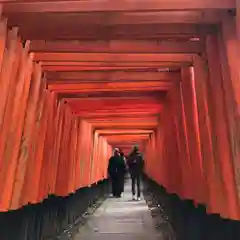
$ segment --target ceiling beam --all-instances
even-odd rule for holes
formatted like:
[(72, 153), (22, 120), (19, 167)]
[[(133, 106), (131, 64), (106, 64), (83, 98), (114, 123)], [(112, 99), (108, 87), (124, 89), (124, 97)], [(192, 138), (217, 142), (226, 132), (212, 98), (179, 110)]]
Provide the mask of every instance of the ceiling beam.
[(79, 92), (77, 93), (92, 92), (107, 92), (112, 91), (110, 92), (119, 91), (146, 91), (153, 90), (158, 91), (162, 90), (165, 91), (172, 87), (173, 83), (169, 81), (136, 81), (132, 82), (116, 82), (108, 83), (110, 82), (100, 83), (96, 82), (91, 84), (89, 83), (65, 83), (59, 82), (61, 83), (48, 84), (47, 88), (58, 93), (74, 93)]
[(108, 98), (106, 97), (102, 99), (93, 98), (81, 99), (75, 98), (77, 99), (68, 99), (64, 102), (72, 106), (82, 106), (84, 109), (89, 106), (93, 106), (93, 108), (101, 108), (107, 106), (111, 106), (114, 108), (120, 105), (125, 105), (127, 106), (133, 104), (156, 104), (160, 103), (161, 98), (159, 98), (156, 96), (150, 96), (139, 98), (141, 97), (133, 97), (129, 96), (131, 97), (116, 98), (112, 97)]
[(93, 126), (91, 127), (100, 129), (108, 128), (106, 129), (113, 128), (130, 129), (137, 127), (147, 129), (152, 129), (157, 127), (158, 125), (158, 123), (156, 122), (132, 122), (126, 123), (114, 122), (110, 123), (112, 124), (108, 123), (96, 123), (91, 125)]
[(100, 129), (96, 129), (95, 132), (101, 135), (116, 135), (120, 134), (118, 135), (129, 134), (149, 134), (153, 133), (153, 130), (147, 130), (139, 128), (134, 128), (129, 130), (117, 129), (103, 129), (105, 130)]
[(110, 92), (106, 94), (106, 93), (99, 92), (91, 93), (93, 92), (88, 93), (70, 94), (60, 94), (58, 95), (59, 99), (68, 100), (76, 100), (74, 99), (80, 100), (84, 100), (88, 99), (89, 100), (96, 99), (107, 100), (108, 98), (110, 101), (112, 97), (112, 99), (133, 98), (139, 98), (137, 99), (147, 98), (149, 97), (159, 99), (160, 101), (165, 99), (166, 95), (166, 92), (152, 91), (146, 91), (142, 92), (136, 91), (138, 92), (132, 91), (119, 91), (117, 92)]
[(88, 117), (83, 118), (90, 123), (96, 121), (100, 121), (101, 119), (105, 121), (113, 121), (117, 119), (118, 119), (122, 120), (127, 119), (126, 122), (129, 119), (135, 119), (142, 120), (147, 119), (145, 120), (152, 119), (159, 119), (159, 118), (158, 114), (149, 114), (142, 116), (139, 113), (138, 115), (134, 114), (134, 115), (126, 113), (121, 114), (117, 115), (111, 115), (111, 112), (110, 114), (101, 116)]
[(56, 60), (51, 60), (49, 61), (45, 60), (41, 62), (42, 67), (44, 68), (48, 66), (52, 66), (63, 67), (64, 70), (64, 67), (77, 67), (90, 68), (87, 70), (91, 70), (91, 68), (96, 68), (96, 70), (102, 70), (99, 68), (105, 68), (105, 69), (117, 67), (125, 68), (138, 67), (136, 68), (151, 67), (157, 68), (160, 67), (166, 67), (168, 66), (173, 67), (186, 66), (190, 66), (188, 61), (182, 62), (181, 60), (172, 62), (170, 61), (160, 61), (162, 60), (156, 61), (146, 61), (148, 62), (141, 61), (143, 62), (135, 61), (129, 61), (125, 62), (113, 61), (109, 62), (108, 60), (107, 62), (101, 61), (85, 61), (87, 62), (81, 61), (76, 61), (72, 60), (66, 61), (60, 59), (60, 60), (54, 59)]
[[(84, 112), (84, 119), (86, 119), (88, 121), (89, 118), (108, 117), (119, 116), (123, 117), (131, 115), (132, 116), (136, 116), (140, 117), (144, 115), (149, 116), (154, 115), (158, 115), (159, 113), (159, 109), (144, 109), (140, 110), (136, 110), (130, 111), (118, 112)], [(77, 116), (81, 116), (82, 118), (82, 114), (77, 112), (73, 112), (73, 114)]]
[(87, 116), (92, 114), (93, 116), (93, 112), (95, 117), (102, 116), (108, 116), (104, 113), (108, 113), (107, 112), (112, 114), (115, 113), (119, 115), (119, 114), (123, 113), (128, 114), (132, 112), (134, 113), (132, 114), (136, 114), (140, 115), (143, 114), (147, 115), (158, 114), (161, 112), (162, 108), (162, 107), (160, 104), (159, 106), (155, 106), (141, 107), (141, 110), (134, 110), (133, 108), (117, 109), (107, 108), (95, 111), (96, 112), (91, 111), (91, 109), (83, 110), (73, 109), (73, 114), (80, 116), (87, 119)]
[(145, 143), (149, 138), (149, 136), (141, 136), (141, 135), (137, 138), (131, 138), (131, 135), (127, 135), (123, 138), (119, 138), (118, 140), (118, 138), (111, 140), (113, 139), (110, 139), (106, 138), (107, 142), (111, 145), (116, 145), (122, 148), (124, 145), (124, 147), (128, 146), (131, 147), (132, 145), (141, 144), (141, 145)]
[(177, 72), (123, 72), (125, 71), (107, 72), (100, 71), (92, 72), (83, 72), (80, 71), (76, 72), (48, 72), (46, 75), (47, 79), (51, 82), (53, 81), (53, 83), (57, 81), (59, 84), (61, 81), (65, 81), (68, 83), (79, 82), (83, 83), (84, 82), (95, 82), (97, 83), (109, 81), (110, 82), (120, 82), (139, 81), (137, 82), (146, 81), (171, 81), (176, 82), (180, 80), (180, 74)]
[(144, 143), (150, 138), (148, 137), (140, 137), (135, 139), (134, 137), (133, 140), (130, 136), (130, 135), (124, 138), (120, 138), (118, 141), (118, 139), (114, 140), (110, 140), (106, 139), (109, 144), (114, 146), (118, 146), (120, 149), (128, 147), (128, 148), (132, 148), (133, 145), (144, 145)]
[(231, 9), (236, 7), (236, 3), (235, 0), (210, 0), (177, 0), (162, 0), (164, 1), (152, 0), (133, 1), (121, 0), (116, 1), (114, 0), (106, 0), (76, 1), (78, 0), (72, 1), (26, 1), (16, 2), (3, 0), (0, 2), (5, 2), (3, 10), (8, 13), (11, 12), (105, 12), (128, 11), (155, 11), (186, 10), (209, 9)]
[(109, 143), (120, 142), (118, 143), (122, 142), (123, 143), (127, 141), (138, 141), (145, 140), (149, 138), (149, 134), (138, 134), (136, 135), (127, 134), (123, 135), (115, 135), (107, 136), (105, 137)]
[(156, 122), (158, 121), (158, 117), (156, 116), (147, 116), (137, 117), (133, 117), (127, 116), (129, 117), (103, 117), (92, 119), (86, 119), (89, 123), (94, 124), (105, 122), (105, 123), (120, 122), (152, 122)]
[(178, 69), (185, 66), (186, 67), (191, 65), (191, 63), (187, 62), (130, 62), (126, 63), (122, 62), (105, 62), (107, 63), (101, 62), (78, 62), (70, 61), (66, 62), (62, 61), (50, 61), (48, 62), (42, 62), (42, 66), (43, 70), (48, 71), (119, 71), (123, 70), (124, 71), (138, 69), (142, 70), (146, 69), (147, 70), (163, 68)]
[(91, 100), (93, 101), (83, 100), (75, 101), (67, 102), (67, 103), (70, 107), (78, 110), (79, 111), (92, 111), (103, 110), (107, 109), (108, 110), (112, 109), (115, 113), (116, 110), (125, 109), (141, 109), (145, 107), (149, 107), (149, 108), (153, 107), (157, 107), (162, 104), (159, 100), (155, 99), (114, 99), (116, 100), (109, 101)]
[(65, 27), (69, 27), (79, 25), (99, 25), (106, 26), (123, 25), (127, 25), (130, 23), (135, 25), (152, 24), (162, 24), (177, 23), (186, 24), (190, 23), (195, 24), (215, 24), (220, 23), (222, 19), (226, 16), (226, 9), (215, 10), (217, 9), (210, 9), (206, 10), (204, 9), (202, 10), (190, 10), (160, 11), (154, 12), (150, 11), (138, 12), (116, 12), (113, 14), (110, 12), (91, 12), (79, 13), (81, 12), (73, 13), (75, 12), (70, 13), (64, 12), (60, 13), (46, 12), (39, 13), (31, 12), (26, 13), (24, 12), (5, 13), (9, 19), (9, 25), (15, 25), (26, 26), (28, 29), (30, 24), (41, 27), (42, 23), (48, 23), (48, 28), (49, 25), (54, 26), (60, 25), (64, 23)]
[[(65, 22), (61, 23), (57, 25), (52, 25), (46, 21), (46, 24), (41, 23), (40, 25), (28, 25), (17, 22), (14, 24), (10, 24), (10, 19), (8, 25), (11, 27), (19, 27), (21, 36), (26, 39), (33, 40), (69, 40), (102, 40), (106, 41), (113, 40), (160, 40), (168, 40), (170, 39), (187, 40), (198, 37), (202, 38), (208, 34), (216, 32), (217, 27), (216, 25), (198, 24), (178, 24), (180, 23), (172, 24), (156, 24), (134, 25), (130, 23), (126, 25), (107, 26), (99, 25), (82, 25), (78, 24), (74, 25), (66, 26)], [(77, 32), (76, 29), (81, 29)], [(66, 27), (62, 27), (63, 24)]]
[(67, 65), (47, 65), (43, 66), (43, 70), (52, 72), (67, 71), (65, 72), (78, 71), (90, 72), (97, 71), (129, 71), (133, 70), (138, 71), (156, 71), (157, 69), (164, 70), (164, 69), (169, 70), (177, 70), (185, 66), (189, 66), (189, 64), (165, 63), (160, 62), (156, 64), (156, 63), (152, 65), (148, 63), (145, 64), (147, 65), (143, 67), (139, 66), (112, 66), (87, 66)]
[(94, 112), (89, 111), (79, 112), (77, 111), (73, 112), (73, 115), (83, 117), (84, 115), (84, 119), (92, 118), (96, 117), (105, 116), (103, 117), (112, 116), (125, 116), (130, 114), (133, 116), (151, 115), (155, 114), (155, 115), (159, 114), (161, 109), (151, 109), (147, 108), (149, 109), (144, 108), (146, 109), (140, 109), (142, 110), (137, 109), (133, 109), (121, 111), (111, 112), (102, 111)]
[(138, 53), (130, 53), (126, 54), (122, 53), (35, 53), (33, 58), (37, 61), (47, 62), (51, 61), (68, 62), (66, 61), (75, 62), (105, 62), (105, 65), (113, 62), (124, 62), (125, 64), (129, 62), (162, 62), (160, 61), (173, 63), (176, 62), (192, 62), (197, 54), (160, 54)]
[(106, 138), (108, 142), (112, 144), (113, 143), (119, 142), (120, 144), (120, 142), (124, 144), (124, 142), (135, 141), (140, 141), (149, 139), (149, 134), (140, 134), (136, 135), (126, 134), (124, 135), (122, 135), (118, 136), (120, 135), (115, 136), (117, 135), (108, 136), (104, 137)]
[(72, 53), (132, 53), (199, 53), (204, 51), (205, 47), (203, 41), (168, 41), (164, 40), (160, 41), (120, 41), (116, 40), (108, 41), (47, 41), (37, 40), (32, 42), (31, 40), (30, 51), (35, 52), (41, 52)]
[(104, 138), (108, 141), (109, 144), (113, 145), (117, 144), (123, 146), (128, 146), (132, 144), (132, 142), (136, 142), (137, 144), (137, 142), (142, 143), (149, 139), (149, 135), (142, 135), (138, 134), (140, 135), (136, 135), (136, 137), (132, 137), (132, 135), (124, 135), (124, 137), (119, 137), (118, 139), (118, 136), (112, 135), (116, 138), (110, 139), (107, 137)]

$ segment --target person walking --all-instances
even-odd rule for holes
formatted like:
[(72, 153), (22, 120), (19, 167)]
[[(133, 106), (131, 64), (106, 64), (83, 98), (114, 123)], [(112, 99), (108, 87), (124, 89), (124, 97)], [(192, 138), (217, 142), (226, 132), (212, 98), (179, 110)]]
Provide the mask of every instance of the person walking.
[(109, 159), (108, 170), (109, 175), (111, 179), (112, 185), (112, 193), (114, 197), (121, 197), (121, 196), (123, 189), (122, 183), (124, 182), (125, 169), (125, 163), (123, 159), (120, 155), (120, 152), (118, 148), (117, 147), (114, 151), (114, 155)]
[(138, 147), (136, 146), (134, 146), (133, 150), (129, 156), (128, 155), (127, 165), (128, 163), (129, 172), (131, 176), (132, 186), (132, 197), (134, 201), (136, 192), (135, 188), (137, 184), (137, 200), (140, 200), (141, 194), (141, 179), (144, 167), (144, 160), (142, 155), (140, 152)]
[(126, 169), (126, 159), (123, 151), (121, 149), (120, 151), (120, 158), (121, 156), (123, 163), (124, 161), (124, 167), (125, 165), (124, 170), (122, 177), (123, 178), (118, 179), (120, 180), (120, 184), (121, 192), (122, 194), (124, 192), (124, 188), (125, 176), (127, 170)]

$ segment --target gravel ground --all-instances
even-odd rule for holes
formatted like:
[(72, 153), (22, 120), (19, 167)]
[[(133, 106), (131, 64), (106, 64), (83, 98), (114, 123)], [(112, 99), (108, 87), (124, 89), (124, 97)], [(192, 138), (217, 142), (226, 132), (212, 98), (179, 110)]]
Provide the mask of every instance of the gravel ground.
[(176, 240), (176, 235), (172, 226), (169, 218), (164, 210), (163, 206), (161, 204), (159, 193), (157, 194), (153, 192), (150, 183), (151, 182), (145, 181), (144, 186), (144, 197), (146, 202), (148, 206), (155, 224), (155, 226), (158, 232), (161, 233), (161, 239), (166, 240)]
[(166, 193), (166, 190), (149, 179), (145, 179), (144, 190), (145, 199), (150, 209), (157, 228), (160, 231), (164, 234), (164, 240), (235, 240), (240, 240), (240, 221), (236, 221), (223, 219), (218, 215), (209, 215), (207, 214), (204, 206), (195, 207), (192, 201), (182, 200), (175, 195)]
[(58, 240), (73, 240), (76, 235), (77, 234), (80, 227), (84, 225), (85, 225), (88, 220), (94, 213), (103, 202), (106, 198), (107, 197), (103, 197), (99, 199), (98, 199), (94, 204), (87, 209), (85, 213), (81, 216), (72, 224), (67, 227), (69, 228), (65, 230), (61, 235), (56, 238)]
[[(145, 179), (143, 192), (146, 203), (147, 204), (155, 225), (156, 229), (159, 233), (159, 240), (240, 240), (240, 221), (225, 220), (216, 215), (207, 215), (204, 206), (195, 208), (192, 201), (183, 201), (175, 195), (169, 194), (165, 191), (166, 190), (149, 179)], [(73, 240), (78, 231), (81, 226), (85, 225), (88, 220), (102, 203), (106, 199), (107, 194), (99, 199), (87, 209), (85, 213), (81, 216), (71, 225), (65, 230), (63, 234), (55, 239), (64, 240)]]

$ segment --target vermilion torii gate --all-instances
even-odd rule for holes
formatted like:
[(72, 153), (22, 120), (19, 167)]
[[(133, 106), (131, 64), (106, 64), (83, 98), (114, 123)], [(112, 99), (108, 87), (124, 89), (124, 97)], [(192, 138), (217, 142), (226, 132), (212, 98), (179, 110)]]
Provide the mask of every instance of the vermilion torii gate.
[(2, 12), (0, 26), (0, 190), (0, 211), (7, 211), (20, 208), (29, 203), (38, 203), (52, 194), (66, 196), (80, 188), (93, 184), (107, 177), (106, 168), (108, 159), (112, 152), (112, 146), (119, 146), (128, 152), (133, 144), (139, 144), (145, 153), (146, 159), (146, 174), (169, 191), (177, 194), (184, 199), (192, 199), (197, 204), (205, 204), (209, 213), (218, 213), (224, 218), (240, 220), (240, 110), (239, 59), (240, 53), (239, 38), (239, 0), (197, 0), (161, 1), (153, 0), (133, 1), (122, 0), (82, 1), (33, 0), (27, 1), (1, 0)]

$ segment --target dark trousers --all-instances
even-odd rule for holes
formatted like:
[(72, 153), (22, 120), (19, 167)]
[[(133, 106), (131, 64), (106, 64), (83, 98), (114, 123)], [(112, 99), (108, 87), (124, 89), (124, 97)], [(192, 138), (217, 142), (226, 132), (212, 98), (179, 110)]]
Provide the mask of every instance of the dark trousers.
[(113, 176), (111, 177), (112, 187), (112, 192), (113, 196), (117, 196), (119, 197), (123, 191), (124, 189), (124, 176), (120, 176), (116, 175), (117, 176)]
[(136, 193), (135, 187), (137, 184), (137, 197), (140, 197), (141, 193), (140, 184), (141, 186), (140, 181), (141, 183), (141, 177), (138, 173), (137, 175), (133, 175), (131, 176), (132, 182), (132, 194), (135, 195)]

